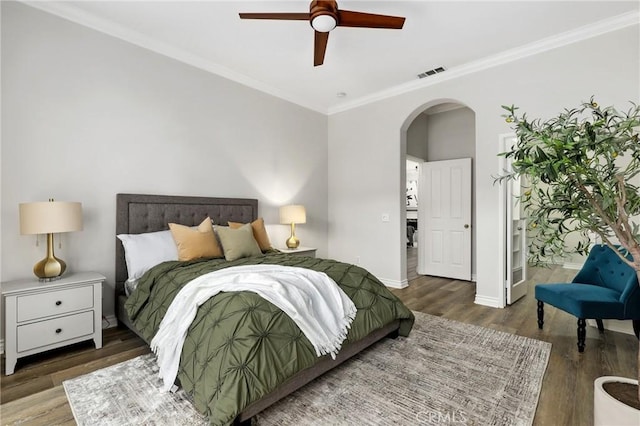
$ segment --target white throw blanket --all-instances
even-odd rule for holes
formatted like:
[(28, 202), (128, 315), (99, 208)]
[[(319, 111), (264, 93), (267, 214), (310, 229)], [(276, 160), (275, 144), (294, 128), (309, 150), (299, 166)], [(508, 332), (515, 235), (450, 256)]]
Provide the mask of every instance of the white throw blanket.
[(250, 291), (256, 293), (282, 310), (294, 321), (313, 345), (318, 356), (329, 354), (334, 358), (341, 347), (356, 313), (356, 308), (354, 304), (332, 279), (323, 273), (302, 268), (273, 265), (249, 265), (227, 268), (200, 276), (187, 284), (180, 290), (170, 305), (157, 333), (151, 342), (151, 348), (157, 355), (160, 376), (164, 383), (163, 391), (168, 391), (172, 387), (176, 377), (183, 345), (188, 329), (196, 315), (198, 307), (220, 292), (241, 291)]

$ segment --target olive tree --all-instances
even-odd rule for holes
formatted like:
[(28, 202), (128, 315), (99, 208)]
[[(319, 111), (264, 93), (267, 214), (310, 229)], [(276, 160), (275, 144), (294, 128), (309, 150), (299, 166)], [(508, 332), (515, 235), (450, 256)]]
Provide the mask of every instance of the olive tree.
[(498, 177), (498, 181), (525, 177), (528, 186), (519, 198), (528, 220), (531, 242), (528, 257), (532, 264), (542, 264), (574, 253), (587, 254), (591, 243), (591, 236), (596, 235), (616, 252), (622, 260), (634, 269), (640, 278), (640, 231), (639, 227), (640, 195), (638, 191), (640, 168), (640, 107), (633, 103), (625, 113), (611, 107), (601, 108), (592, 98), (575, 108), (566, 110), (548, 120), (530, 119), (524, 114), (519, 114), (516, 106), (504, 106), (506, 121), (513, 126), (517, 140), (510, 150), (501, 154), (512, 161), (512, 171)]

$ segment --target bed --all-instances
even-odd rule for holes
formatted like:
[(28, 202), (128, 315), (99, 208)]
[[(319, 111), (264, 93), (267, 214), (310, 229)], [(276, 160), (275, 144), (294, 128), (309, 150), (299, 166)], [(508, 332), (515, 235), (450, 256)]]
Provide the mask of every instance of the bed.
[[(124, 248), (116, 237), (116, 313), (119, 321), (149, 343), (158, 325), (157, 317), (162, 313), (186, 277), (230, 266), (257, 263), (297, 266), (324, 272), (336, 281), (359, 309), (346, 341), (335, 360), (329, 356), (317, 357), (300, 331), (291, 328), (290, 319), (274, 306), (250, 292), (221, 293), (202, 305), (192, 329), (195, 350), (203, 350), (198, 346), (208, 346), (209, 354), (199, 355), (183, 352), (178, 380), (193, 399), (197, 409), (208, 415), (212, 424), (249, 424), (252, 417), (274, 403), (383, 338), (409, 334), (414, 318), (412, 313), (372, 275), (362, 268), (330, 260), (288, 255), (270, 251), (259, 257), (239, 259), (231, 262), (220, 259), (183, 262), (165, 262), (149, 270), (140, 280), (140, 286), (129, 298), (125, 293), (125, 282), (128, 277)], [(228, 222), (250, 223), (258, 218), (258, 201), (254, 199), (125, 194), (117, 194), (116, 234), (141, 234), (166, 230), (170, 222), (196, 227), (207, 216), (216, 224), (226, 226)], [(242, 374), (238, 373), (239, 379), (222, 381), (220, 370), (230, 369), (228, 360), (239, 356), (234, 353), (223, 353), (224, 340), (220, 345), (215, 339), (230, 339), (221, 332), (212, 333), (224, 316), (225, 321), (235, 321), (233, 314), (221, 313), (238, 311), (228, 307), (235, 303), (247, 307), (242, 322), (232, 326), (241, 331), (232, 335), (236, 346), (247, 346), (250, 339), (269, 339), (265, 344), (247, 349), (247, 360), (233, 361)], [(271, 327), (267, 337), (245, 332), (261, 326), (245, 322), (244, 318), (254, 317), (254, 311)], [(265, 370), (265, 377), (257, 377), (245, 372), (246, 368)], [(204, 327), (200, 312), (211, 321)]]

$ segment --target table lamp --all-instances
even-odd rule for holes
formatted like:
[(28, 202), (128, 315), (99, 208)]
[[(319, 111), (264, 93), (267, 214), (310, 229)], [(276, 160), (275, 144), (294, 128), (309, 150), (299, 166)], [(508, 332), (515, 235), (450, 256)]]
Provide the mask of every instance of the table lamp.
[(61, 202), (51, 199), (47, 202), (19, 203), (20, 231), (21, 235), (42, 234), (47, 234), (47, 253), (44, 259), (35, 264), (33, 270), (35, 275), (42, 280), (52, 280), (62, 275), (66, 268), (65, 262), (54, 255), (53, 234), (82, 230), (83, 226), (81, 202)]
[(290, 249), (294, 249), (298, 248), (300, 242), (295, 235), (295, 224), (300, 223), (306, 223), (306, 212), (304, 206), (300, 205), (288, 205), (280, 207), (279, 211), (280, 215), (280, 224), (290, 224), (291, 228), (291, 236), (286, 242), (286, 246)]

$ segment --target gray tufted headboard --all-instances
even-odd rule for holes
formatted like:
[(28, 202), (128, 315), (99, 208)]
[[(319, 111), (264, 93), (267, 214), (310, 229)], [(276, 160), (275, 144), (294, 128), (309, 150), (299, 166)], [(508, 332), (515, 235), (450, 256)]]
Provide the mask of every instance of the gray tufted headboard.
[[(228, 221), (247, 223), (258, 218), (258, 200), (252, 199), (155, 195), (125, 194), (117, 194), (116, 234), (134, 234), (167, 230), (169, 222), (191, 226), (200, 224), (205, 217), (209, 216), (215, 224), (227, 225)], [(123, 284), (128, 277), (123, 247), (119, 239), (115, 238), (116, 242), (116, 294), (123, 294)]]

